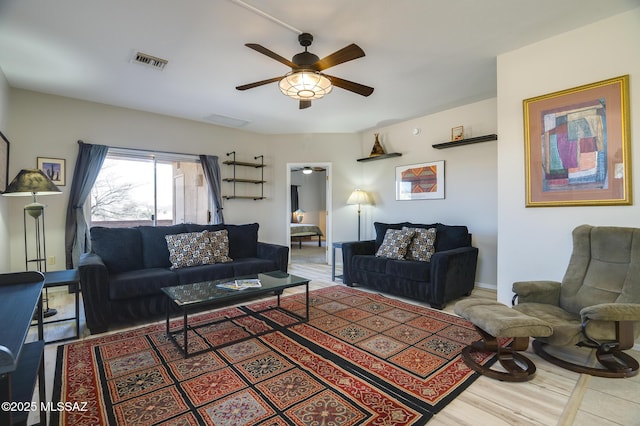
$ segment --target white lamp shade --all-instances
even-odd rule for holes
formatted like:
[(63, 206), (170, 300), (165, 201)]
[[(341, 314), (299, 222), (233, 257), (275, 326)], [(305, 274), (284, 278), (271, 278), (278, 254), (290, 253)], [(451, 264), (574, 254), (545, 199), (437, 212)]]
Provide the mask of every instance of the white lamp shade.
[(279, 83), (279, 87), (282, 93), (294, 99), (301, 100), (315, 100), (321, 98), (332, 91), (332, 85), (330, 80), (320, 72), (309, 70), (300, 70), (290, 72), (281, 79)]
[(370, 204), (370, 199), (368, 194), (364, 191), (359, 189), (355, 189), (351, 194), (347, 200), (347, 204), (351, 205), (355, 204), (362, 205), (366, 205)]

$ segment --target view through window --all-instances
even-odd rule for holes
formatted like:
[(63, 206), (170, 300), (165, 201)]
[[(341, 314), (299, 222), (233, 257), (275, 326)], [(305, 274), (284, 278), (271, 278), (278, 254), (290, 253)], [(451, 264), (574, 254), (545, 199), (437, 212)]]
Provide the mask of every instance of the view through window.
[(160, 153), (141, 152), (132, 150), (110, 149), (91, 192), (91, 226), (122, 227), (145, 225), (169, 225), (179, 223), (207, 223), (209, 218), (209, 202), (208, 187), (200, 164), (196, 156)]

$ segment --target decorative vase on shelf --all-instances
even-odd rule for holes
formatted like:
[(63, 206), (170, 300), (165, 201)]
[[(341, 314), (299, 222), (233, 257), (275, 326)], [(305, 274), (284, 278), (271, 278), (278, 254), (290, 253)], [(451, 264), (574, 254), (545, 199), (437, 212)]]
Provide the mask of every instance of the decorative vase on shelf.
[(374, 134), (375, 138), (374, 145), (370, 154), (370, 157), (374, 157), (386, 154), (382, 146), (379, 141), (379, 135), (380, 134), (376, 133)]

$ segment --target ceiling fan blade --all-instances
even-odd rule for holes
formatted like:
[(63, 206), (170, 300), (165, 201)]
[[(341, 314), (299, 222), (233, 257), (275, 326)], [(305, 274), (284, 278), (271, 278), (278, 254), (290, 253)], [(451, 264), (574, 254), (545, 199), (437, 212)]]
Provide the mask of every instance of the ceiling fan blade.
[(279, 81), (283, 78), (281, 77), (275, 77), (273, 78), (256, 82), (239, 86), (236, 87), (237, 90), (241, 90), (241, 91), (261, 86), (267, 84)]
[(312, 106), (312, 104), (310, 100), (300, 100), (299, 103), (299, 109), (304, 109), (308, 108)]
[(331, 81), (334, 86), (359, 94), (366, 97), (372, 94), (374, 90), (374, 88), (364, 85), (325, 74)]
[(289, 60), (262, 46), (258, 44), (252, 43), (248, 43), (244, 45), (273, 59), (293, 69), (298, 68), (298, 66)]
[(350, 44), (344, 48), (337, 51), (319, 60), (314, 64), (312, 66), (313, 69), (320, 71), (324, 70), (342, 63), (350, 61), (365, 56), (364, 51), (360, 47), (355, 44)]

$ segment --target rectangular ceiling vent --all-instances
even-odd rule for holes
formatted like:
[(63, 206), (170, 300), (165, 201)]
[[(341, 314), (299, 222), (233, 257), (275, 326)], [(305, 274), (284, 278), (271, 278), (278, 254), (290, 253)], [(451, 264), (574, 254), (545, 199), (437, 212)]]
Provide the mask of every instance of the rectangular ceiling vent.
[(140, 64), (145, 65), (158, 70), (163, 70), (169, 61), (158, 57), (157, 57), (140, 52), (137, 52), (134, 56), (133, 61)]

